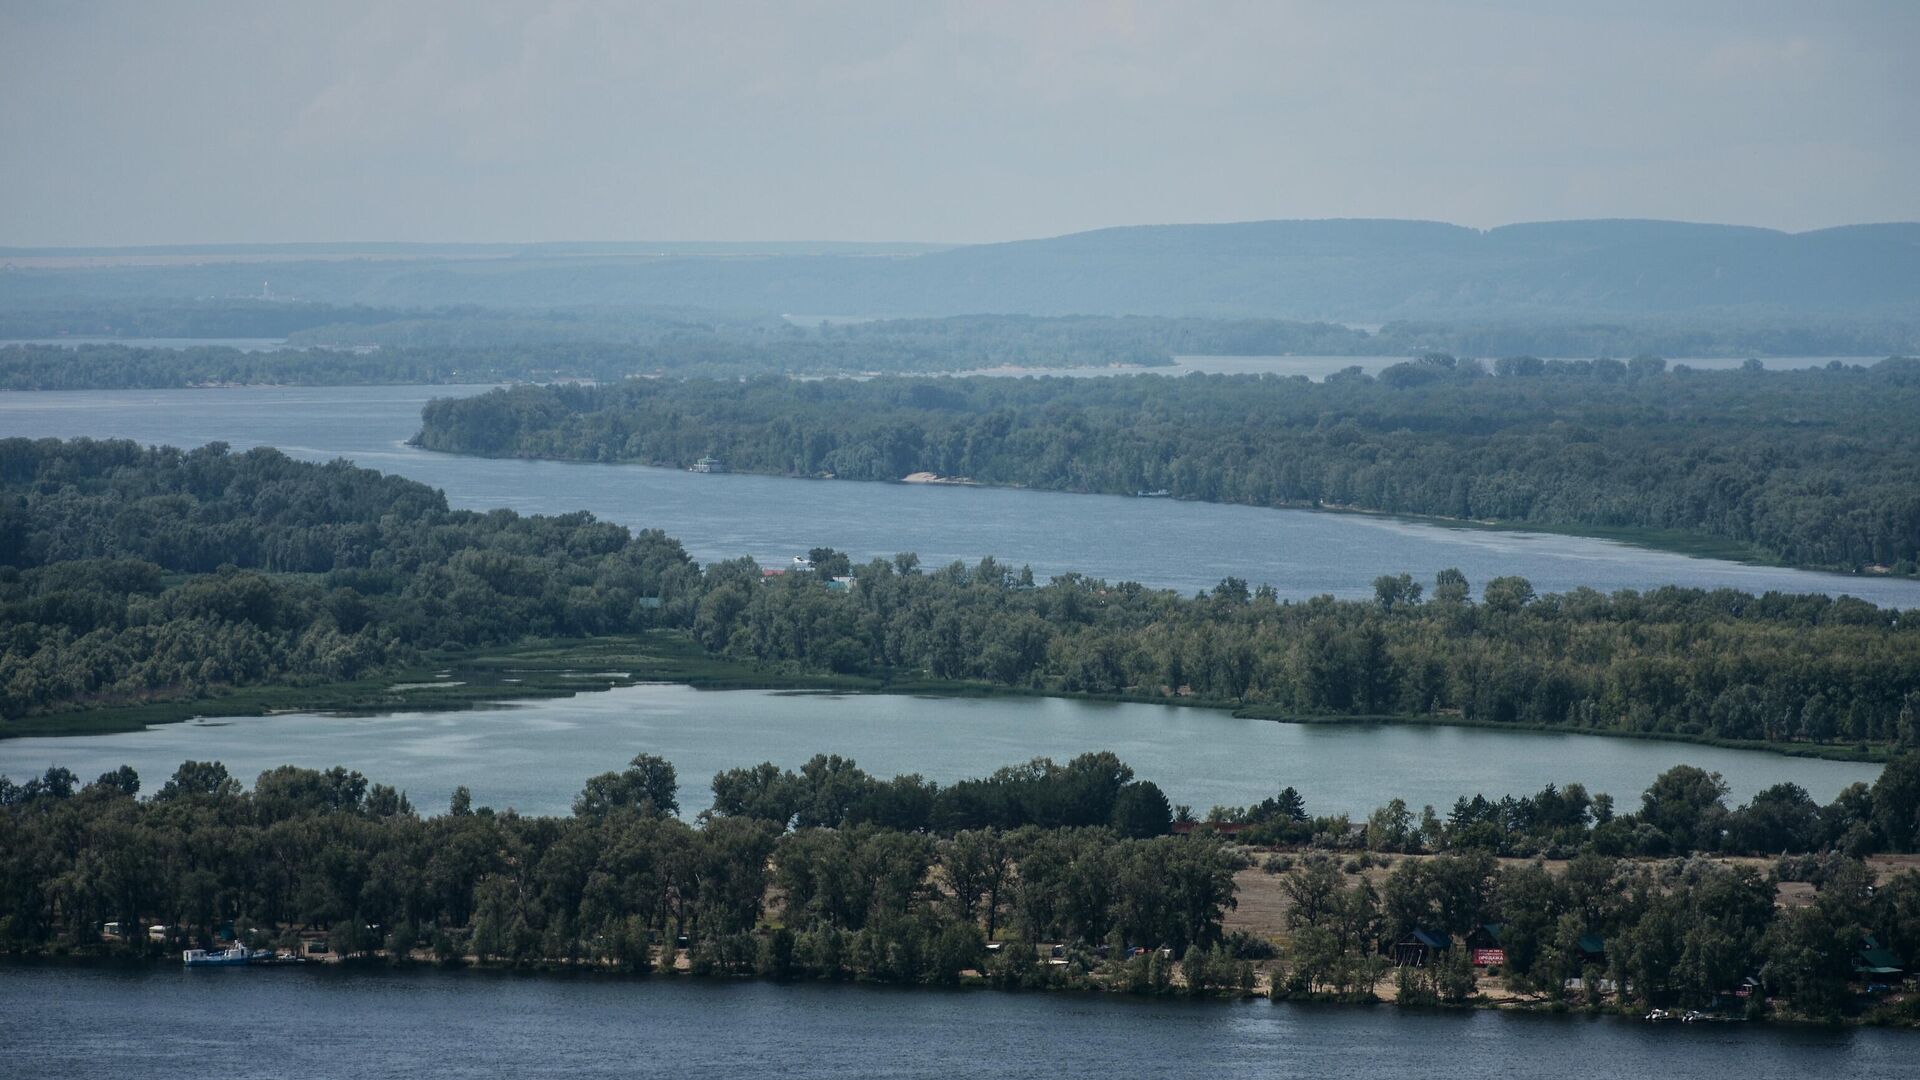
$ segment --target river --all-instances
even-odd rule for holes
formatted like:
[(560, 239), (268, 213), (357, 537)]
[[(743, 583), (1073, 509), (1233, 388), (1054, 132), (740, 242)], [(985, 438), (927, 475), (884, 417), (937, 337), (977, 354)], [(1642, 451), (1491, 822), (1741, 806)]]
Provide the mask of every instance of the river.
[[(1126, 367), (1096, 366), (1068, 368), (1041, 368), (1006, 366), (965, 373), (1013, 377), (1059, 375), (1082, 377), (1131, 374), (1268, 374), (1305, 377), (1317, 381), (1354, 366), (1372, 375), (1389, 366), (1408, 361), (1407, 356), (1353, 356), (1279, 355), (1275, 356), (1215, 355), (1175, 355), (1172, 365), (1152, 367)], [(1806, 356), (1770, 358), (1761, 361), (1770, 370), (1792, 370), (1824, 367), (1834, 362), (1850, 365), (1872, 366), (1881, 357), (1850, 357)], [(1745, 359), (1716, 357), (1712, 358), (1679, 358), (1669, 361), (1670, 367), (1684, 366), (1700, 370), (1734, 370), (1746, 363)]]
[[(565, 1076), (1185, 1077), (1206, 1074), (1316, 1077), (1689, 1076), (1700, 1080), (1912, 1075), (1912, 1040), (1893, 1033), (1733, 1026), (1656, 1028), (1610, 1019), (876, 989), (840, 986), (510, 976), (486, 972), (0, 967), (0, 1075), (28, 1077)], [(1164, 706), (1037, 699), (927, 699), (636, 687), (503, 708), (361, 717), (303, 714), (174, 725), (106, 738), (0, 740), (0, 770), (20, 777), (59, 762), (87, 777), (126, 761), (153, 792), (183, 757), (223, 760), (244, 780), (275, 764), (346, 765), (407, 789), (421, 807), (437, 812), (454, 784), (470, 784), (479, 803), (561, 813), (584, 778), (646, 750), (678, 764), (685, 813), (702, 808), (714, 770), (764, 760), (795, 766), (815, 751), (844, 752), (881, 776), (913, 770), (944, 781), (1031, 757), (1112, 748), (1181, 803), (1247, 803), (1292, 783), (1316, 812), (1364, 811), (1393, 795), (1445, 805), (1455, 794), (1521, 792), (1576, 779), (1631, 806), (1658, 770), (1684, 760), (1723, 772), (1740, 800), (1775, 780), (1795, 779), (1822, 801), (1875, 767), (1630, 740), (1447, 728), (1290, 726)], [(1920, 584), (1735, 565), (1584, 539), (1452, 529), (1372, 517), (988, 489), (817, 482), (654, 469), (446, 457), (405, 447), (426, 399), (482, 388), (379, 387), (0, 394), (0, 435), (123, 437), (182, 446), (274, 444), (303, 459), (345, 458), (442, 487), (456, 506), (556, 513), (584, 508), (622, 524), (666, 528), (702, 560), (745, 554), (776, 562), (823, 543), (866, 557), (914, 549), (929, 563), (992, 553), (1044, 575), (1071, 570), (1192, 591), (1230, 575), (1272, 584), (1288, 597), (1365, 595), (1375, 574), (1460, 566), (1474, 583), (1517, 572), (1545, 591), (1668, 584), (1850, 593), (1883, 605), (1920, 606)]]
[(1750, 1080), (1912, 1076), (1913, 1036), (1882, 1030), (1825, 1030), (1743, 1024), (1651, 1026), (1625, 1019), (1238, 1002), (1193, 1002), (1063, 994), (948, 991), (664, 978), (528, 975), (473, 971), (16, 966), (0, 968), (0, 1048), (9, 1076), (178, 1080), (307, 1077), (632, 1077), (935, 1078), (974, 1076), (1025, 1080), (1245, 1076), (1338, 1080), (1387, 1076), (1447, 1078), (1551, 1077), (1555, 1080), (1681, 1076), (1699, 1080)]
[(484, 387), (262, 388), (0, 393), (0, 435), (121, 437), (188, 448), (219, 440), (240, 448), (265, 444), (313, 461), (341, 457), (443, 488), (455, 506), (483, 509), (505, 506), (528, 514), (587, 510), (622, 525), (663, 528), (702, 561), (746, 555), (777, 566), (813, 546), (833, 546), (863, 559), (914, 550), (930, 565), (991, 554), (1014, 565), (1029, 564), (1041, 578), (1070, 571), (1193, 592), (1231, 576), (1271, 585), (1285, 598), (1369, 596), (1375, 576), (1406, 571), (1427, 582), (1442, 568), (1457, 567), (1477, 586), (1498, 575), (1521, 574), (1543, 593), (1587, 586), (1605, 591), (1666, 585), (1851, 594), (1883, 606), (1920, 607), (1920, 581), (1847, 576), (1694, 558), (1607, 541), (1536, 533), (1454, 528), (1383, 517), (1009, 489), (819, 481), (743, 475), (706, 475), (638, 466), (481, 459), (431, 453), (407, 446), (426, 400), (484, 390)]
[(121, 735), (23, 738), (0, 741), (0, 772), (19, 780), (64, 765), (86, 780), (126, 763), (134, 766), (150, 794), (186, 759), (219, 760), (244, 782), (283, 762), (317, 768), (342, 765), (406, 790), (423, 811), (440, 812), (455, 785), (468, 785), (477, 803), (539, 814), (565, 814), (588, 776), (619, 768), (640, 751), (664, 756), (678, 768), (683, 815), (707, 808), (714, 773), (767, 760), (795, 769), (815, 753), (839, 753), (880, 777), (917, 772), (944, 784), (1044, 755), (1063, 761), (1088, 750), (1112, 750), (1172, 799), (1204, 813), (1212, 805), (1248, 805), (1294, 785), (1312, 813), (1363, 816), (1394, 797), (1446, 810), (1458, 795), (1527, 795), (1550, 783), (1580, 782), (1631, 810), (1656, 774), (1683, 761), (1724, 775), (1735, 803), (1776, 782), (1796, 781), (1824, 805), (1849, 783), (1873, 781), (1880, 766), (1657, 741), (1455, 727), (1298, 725), (1236, 718), (1220, 710), (1047, 698), (956, 698), (701, 690), (675, 685), (637, 685), (575, 696), (465, 711), (351, 716), (306, 713), (169, 724)]

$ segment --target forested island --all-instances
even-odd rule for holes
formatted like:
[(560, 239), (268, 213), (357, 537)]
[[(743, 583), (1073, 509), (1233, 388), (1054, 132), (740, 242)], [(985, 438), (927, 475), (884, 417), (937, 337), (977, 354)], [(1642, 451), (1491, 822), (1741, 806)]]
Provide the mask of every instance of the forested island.
[(1902, 359), (1808, 371), (1669, 371), (1660, 360), (1568, 362), (1515, 356), (1492, 366), (1433, 354), (1368, 376), (1355, 370), (1323, 381), (1260, 376), (1111, 379), (877, 379), (869, 381), (635, 381), (600, 387), (524, 387), (428, 405), (418, 444), (459, 453), (684, 466), (708, 455), (739, 471), (893, 481), (918, 472), (1054, 490), (1116, 493), (1169, 492), (1173, 497), (1268, 506), (1332, 507), (1712, 544), (1800, 567), (1913, 574), (1920, 562), (1920, 361)]
[(1680, 589), (1538, 595), (1518, 576), (1475, 584), (1449, 570), (1428, 586), (1405, 575), (1380, 577), (1372, 600), (1280, 602), (1272, 591), (1232, 579), (1197, 597), (1068, 575), (1044, 583), (991, 559), (924, 569), (910, 553), (857, 565), (837, 551), (814, 550), (809, 568), (771, 575), (744, 558), (701, 567), (660, 531), (633, 532), (581, 513), (552, 517), (450, 510), (438, 490), (343, 463), (303, 464), (267, 448), (236, 454), (217, 444), (187, 452), (116, 441), (0, 440), (0, 734), (51, 730), (109, 708), (213, 700), (247, 687), (320, 687), (499, 644), (656, 631), (679, 635), (699, 651), (779, 678), (846, 676), (864, 687), (937, 682), (951, 689), (1080, 694), (1224, 706), (1282, 719), (1386, 718), (1722, 741), (1862, 757), (1920, 744), (1920, 626), (1856, 599)]
[[(1401, 1005), (1465, 1004), (1563, 1008), (1698, 1007), (1738, 1016), (1916, 1021), (1915, 999), (1868, 990), (1920, 962), (1920, 872), (1869, 852), (1913, 850), (1920, 758), (1909, 754), (1823, 811), (1787, 783), (1729, 811), (1718, 777), (1681, 765), (1658, 778), (1631, 813), (1574, 785), (1500, 803), (1462, 797), (1444, 819), (1430, 806), (1418, 821), (1396, 800), (1362, 824), (1311, 815), (1289, 787), (1262, 803), (1193, 822), (1111, 753), (1087, 753), (1063, 765), (1042, 759), (943, 787), (909, 775), (881, 781), (842, 757), (817, 756), (796, 772), (767, 763), (714, 776), (714, 808), (690, 824), (677, 817), (679, 784), (672, 763), (646, 754), (585, 782), (569, 817), (529, 817), (481, 806), (461, 787), (441, 815), (423, 816), (408, 793), (343, 769), (272, 768), (246, 789), (218, 763), (189, 761), (143, 799), (143, 778), (124, 766), (87, 783), (58, 766), (22, 784), (0, 780), (0, 946), (13, 953), (153, 956), (223, 937), (305, 958), (465, 964), (930, 984), (1376, 1000), (1384, 986)], [(1656, 838), (1663, 859), (1621, 858), (1618, 838)], [(1779, 853), (1771, 864), (1705, 855), (1716, 850)], [(1241, 896), (1258, 896), (1262, 915), (1238, 915)]]
[[(950, 373), (1003, 367), (1049, 369), (1156, 368), (1188, 355), (1402, 357), (1437, 352), (1462, 355), (1765, 357), (1886, 355), (1920, 348), (1920, 326), (1894, 320), (1782, 321), (1634, 319), (1606, 321), (1393, 322), (1370, 330), (1330, 322), (1257, 318), (977, 315), (799, 323), (771, 314), (665, 306), (528, 308), (457, 306), (416, 309), (251, 300), (185, 302), (89, 300), (8, 307), (0, 297), (0, 339), (50, 340), (57, 343), (0, 345), (0, 390), (142, 389), (242, 385), (357, 385), (616, 380), (638, 376), (697, 377)], [(285, 339), (280, 348), (217, 344), (222, 339)], [(201, 341), (184, 348), (144, 346), (139, 338)]]

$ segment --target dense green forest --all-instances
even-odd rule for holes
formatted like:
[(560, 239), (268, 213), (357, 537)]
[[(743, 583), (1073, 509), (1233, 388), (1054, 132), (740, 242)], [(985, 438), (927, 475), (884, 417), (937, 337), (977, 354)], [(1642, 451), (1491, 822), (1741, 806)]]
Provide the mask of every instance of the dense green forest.
[(907, 558), (854, 567), (855, 589), (824, 589), (814, 574), (789, 574), (769, 586), (746, 560), (710, 565), (691, 630), (709, 651), (799, 670), (908, 671), (1036, 691), (1173, 698), (1233, 704), (1262, 715), (1419, 717), (1603, 732), (1848, 745), (1920, 740), (1920, 625), (1857, 600), (1673, 588), (1606, 595), (1590, 590), (1537, 597), (1523, 577), (1487, 581), (1476, 603), (1458, 571), (1443, 572), (1430, 592), (1406, 575), (1379, 579), (1373, 602), (1278, 602), (1271, 591), (1231, 580), (1196, 598), (1068, 575), (1039, 588), (990, 559), (923, 572)]
[[(1920, 626), (1858, 600), (1684, 589), (1536, 596), (1524, 578), (1497, 578), (1479, 590), (1453, 570), (1427, 588), (1406, 576), (1380, 578), (1375, 600), (1287, 602), (1233, 579), (1197, 598), (1068, 575), (1043, 585), (990, 559), (923, 571), (911, 554), (854, 567), (831, 549), (815, 551), (817, 570), (767, 579), (749, 559), (697, 567), (673, 539), (599, 522), (587, 513), (548, 517), (449, 510), (437, 490), (348, 465), (299, 463), (267, 448), (234, 455), (218, 444), (190, 452), (113, 442), (0, 440), (0, 712), (9, 717), (84, 706), (198, 697), (225, 687), (346, 680), (444, 650), (552, 636), (583, 637), (656, 628), (685, 629), (706, 651), (776, 671), (911, 675), (1024, 690), (1205, 701), (1289, 716), (1398, 716), (1587, 730), (1845, 746), (1920, 742)], [(853, 577), (853, 589), (828, 588), (832, 575)]]
[(231, 455), (221, 443), (190, 452), (115, 442), (8, 439), (0, 444), (0, 718), (50, 709), (199, 696), (219, 687), (339, 681), (402, 664), (428, 650), (521, 640), (531, 635), (583, 636), (687, 622), (701, 589), (700, 572), (675, 541), (598, 522), (585, 513), (554, 517), (450, 511), (438, 490), (343, 463), (299, 463), (267, 448)]
[(1679, 532), (1740, 544), (1779, 561), (1808, 566), (1914, 573), (1920, 554), (1920, 364), (1911, 358), (1809, 371), (1666, 371), (1661, 360), (1569, 362), (1517, 357), (1485, 367), (1439, 354), (1387, 368), (1376, 378), (1353, 371), (1323, 381), (1257, 376), (1109, 379), (877, 379), (869, 381), (636, 381), (601, 387), (525, 387), (428, 405), (419, 444), (464, 453), (682, 465), (712, 454), (733, 470), (891, 481), (921, 470), (989, 483), (1086, 492), (1170, 491), (1174, 497), (1269, 506), (1327, 506), (1520, 524)]
[[(1268, 855), (1263, 869), (1280, 877), (1285, 916), (1264, 933), (1224, 932), (1248, 856), (1205, 830), (1174, 837), (1165, 797), (1111, 754), (1093, 753), (1063, 765), (1041, 760), (942, 788), (911, 775), (881, 782), (843, 759), (818, 756), (796, 773), (761, 764), (714, 777), (715, 808), (690, 825), (678, 818), (678, 778), (671, 763), (642, 753), (623, 770), (588, 778), (568, 818), (528, 817), (474, 805), (463, 787), (443, 815), (421, 816), (408, 794), (349, 771), (277, 767), (246, 789), (217, 762), (188, 762), (145, 799), (140, 776), (125, 766), (88, 783), (58, 767), (21, 785), (0, 779), (0, 944), (12, 951), (113, 951), (155, 954), (230, 927), (257, 946), (294, 947), (320, 936), (336, 954), (591, 965), (640, 973), (675, 961), (682, 946), (694, 973), (952, 984), (974, 969), (1001, 986), (1083, 986), (1138, 993), (1249, 991), (1262, 968), (1275, 992), (1373, 999), (1392, 944), (1414, 929), (1458, 939), (1491, 924), (1500, 930), (1506, 987), (1544, 1000), (1728, 1006), (1745, 977), (1763, 989), (1744, 1007), (1759, 1016), (1769, 995), (1795, 1015), (1834, 1016), (1855, 1007), (1856, 956), (1879, 946), (1908, 968), (1920, 959), (1920, 875), (1908, 869), (1884, 879), (1847, 854), (1782, 858), (1771, 872), (1702, 858), (1640, 863), (1610, 856), (1596, 838), (1562, 865), (1497, 862), (1476, 825), (1443, 825), (1397, 838), (1382, 832), (1403, 810), (1383, 807), (1363, 835), (1325, 818), (1301, 855)], [(1728, 812), (1717, 778), (1682, 765), (1656, 780), (1638, 812), (1612, 817), (1610, 801), (1552, 788), (1523, 803), (1558, 832), (1642, 832), (1779, 820), (1790, 784)], [(1909, 756), (1846, 796), (1892, 824), (1897, 845), (1912, 845), (1920, 760)], [(1467, 1000), (1477, 984), (1462, 947), (1396, 980), (1401, 1003)], [(1290, 789), (1253, 810), (1308, 821)], [(1777, 905), (1782, 882), (1811, 882), (1811, 903)], [(164, 928), (165, 941), (102, 932), (109, 925)], [(1416, 851), (1430, 838), (1443, 852), (1432, 858), (1377, 853)], [(1053, 965), (1037, 959), (1038, 943), (1059, 943)], [(1679, 832), (1681, 853), (1706, 833)], [(1362, 872), (1382, 860), (1392, 868), (1383, 878)]]

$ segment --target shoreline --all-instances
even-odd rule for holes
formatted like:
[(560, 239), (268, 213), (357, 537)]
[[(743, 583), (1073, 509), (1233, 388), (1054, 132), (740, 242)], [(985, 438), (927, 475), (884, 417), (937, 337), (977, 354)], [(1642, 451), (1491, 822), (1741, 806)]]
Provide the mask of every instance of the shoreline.
[[(328, 956), (260, 967), (310, 972), (602, 981), (637, 985), (662, 980), (720, 984), (754, 983), (780, 987), (855, 987), (878, 992), (911, 993), (925, 992), (1066, 995), (1132, 1002), (1175, 1001), (1223, 1006), (1264, 1002), (1268, 1005), (1343, 1011), (1381, 1009), (1442, 1013), (1489, 1013), (1647, 1024), (1639, 1008), (1571, 1003), (1567, 1001), (1488, 997), (1477, 992), (1467, 1000), (1402, 1002), (1378, 990), (1392, 981), (1384, 977), (1369, 996), (1275, 992), (1267, 972), (1261, 971), (1252, 991), (1218, 990), (1188, 994), (1183, 982), (1161, 992), (1139, 992), (1107, 987), (1098, 973), (1072, 974), (1031, 985), (998, 986), (991, 977), (976, 971), (966, 972), (953, 984), (877, 980), (869, 978), (780, 977), (747, 972), (693, 972), (685, 949), (680, 949), (673, 964), (636, 971), (601, 962), (548, 959), (515, 962), (464, 957), (451, 961), (391, 957), (383, 950), (355, 957)], [(0, 955), (0, 971), (42, 968), (114, 970), (155, 973), (184, 968), (175, 957), (67, 950)], [(1701, 1011), (1703, 1023), (1718, 1025), (1749, 1024), (1762, 1029), (1870, 1029), (1920, 1032), (1920, 1021), (1904, 1020), (1881, 1010), (1829, 1018), (1773, 1013), (1756, 1017)], [(1672, 1017), (1651, 1026), (1677, 1026), (1685, 1009), (1675, 1006)]]
[[(1791, 563), (1767, 555), (1742, 542), (1686, 531), (1623, 526), (1513, 522), (1497, 519), (1470, 519), (1322, 503), (1261, 503), (1209, 500), (1172, 495), (1172, 500), (1269, 510), (1357, 516), (1448, 529), (1528, 535), (1572, 537), (1610, 542), (1645, 550), (1747, 566), (1796, 570), (1851, 580), (1920, 580), (1920, 574), (1861, 572), (1835, 566)], [(895, 479), (862, 480), (729, 467), (730, 474), (794, 480), (827, 480), (857, 483), (971, 487), (1071, 495), (1090, 495), (1122, 498), (1139, 497), (1130, 493), (1046, 487), (963, 478), (926, 481), (912, 478), (929, 474), (922, 472)], [(416, 450), (458, 458), (552, 462), (557, 464), (633, 466), (681, 471), (679, 466), (629, 458), (597, 460), (529, 453), (488, 453), (448, 450), (426, 445), (417, 431), (404, 444)]]
[(554, 699), (636, 685), (663, 683), (707, 690), (757, 690), (977, 698), (1048, 698), (1217, 710), (1238, 718), (1304, 725), (1448, 727), (1677, 743), (1835, 761), (1883, 763), (1891, 756), (1891, 746), (1775, 743), (1672, 732), (1635, 732), (1475, 720), (1453, 716), (1321, 716), (1292, 713), (1277, 707), (1165, 695), (1077, 693), (918, 677), (859, 676), (771, 672), (738, 661), (708, 656), (681, 631), (654, 631), (643, 635), (588, 639), (537, 640), (466, 654), (443, 654), (375, 678), (306, 687), (270, 686), (240, 688), (216, 697), (71, 710), (0, 724), (0, 739), (124, 734), (157, 725), (223, 717), (264, 717), (286, 712), (320, 712), (358, 715), (478, 709), (525, 700)]

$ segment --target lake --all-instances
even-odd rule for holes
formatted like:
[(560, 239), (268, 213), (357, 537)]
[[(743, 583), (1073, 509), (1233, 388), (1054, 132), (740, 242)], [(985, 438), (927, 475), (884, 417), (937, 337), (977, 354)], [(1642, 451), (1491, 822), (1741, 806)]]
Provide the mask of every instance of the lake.
[(1653, 1026), (1619, 1018), (1297, 1005), (1265, 1002), (1194, 1002), (1064, 994), (919, 990), (854, 986), (428, 970), (251, 969), (189, 970), (179, 967), (74, 967), (0, 966), (0, 1048), (8, 1074), (21, 1077), (180, 1080), (304, 1077), (730, 1077), (775, 1075), (792, 1080), (851, 1077), (1143, 1078), (1264, 1076), (1326, 1080), (1372, 1077), (1552, 1077), (1556, 1080), (1674, 1076), (1705, 1080), (1750, 1080), (1912, 1076), (1915, 1039), (1910, 1033), (1736, 1024)]
[(419, 409), (433, 397), (479, 393), (484, 387), (262, 388), (0, 393), (0, 435), (117, 437), (190, 448), (221, 439), (239, 448), (268, 444), (312, 461), (341, 457), (442, 488), (455, 506), (550, 514), (585, 509), (625, 526), (663, 528), (702, 561), (746, 555), (777, 566), (813, 546), (833, 546), (862, 559), (915, 550), (929, 566), (991, 554), (1014, 565), (1030, 564), (1040, 578), (1071, 571), (1193, 592), (1232, 576), (1271, 585), (1286, 598), (1369, 596), (1375, 576), (1409, 571), (1426, 582), (1445, 567), (1459, 567), (1476, 586), (1498, 575), (1521, 574), (1543, 593), (1587, 586), (1605, 591), (1666, 585), (1852, 594), (1883, 606), (1920, 607), (1920, 581), (1838, 575), (1695, 558), (1596, 539), (1439, 526), (1377, 516), (989, 488), (820, 481), (744, 475), (706, 475), (639, 466), (482, 459), (430, 453), (404, 445), (419, 428)]
[(1218, 709), (1044, 698), (933, 698), (896, 695), (697, 690), (686, 686), (652, 684), (474, 710), (351, 716), (309, 713), (196, 721), (118, 735), (20, 738), (0, 741), (0, 772), (19, 780), (62, 764), (86, 779), (131, 763), (150, 794), (186, 759), (220, 760), (245, 783), (277, 764), (348, 767), (405, 790), (424, 811), (440, 812), (454, 786), (469, 785), (476, 803), (540, 814), (565, 814), (588, 776), (620, 768), (640, 751), (664, 756), (678, 768), (683, 815), (690, 817), (710, 804), (709, 780), (719, 771), (766, 761), (794, 769), (816, 753), (841, 753), (880, 777), (917, 772), (943, 784), (1044, 755), (1063, 761), (1087, 750), (1112, 750), (1175, 801), (1204, 812), (1213, 805), (1249, 805), (1292, 785), (1301, 791), (1311, 813), (1363, 816), (1395, 796), (1446, 810), (1458, 795), (1532, 794), (1548, 783), (1578, 782), (1613, 795), (1622, 811), (1639, 807), (1639, 795), (1660, 771), (1683, 762), (1723, 774), (1737, 803), (1775, 782), (1796, 781), (1824, 805), (1849, 783), (1873, 781), (1880, 766), (1656, 741), (1459, 727), (1298, 725), (1236, 718)]

